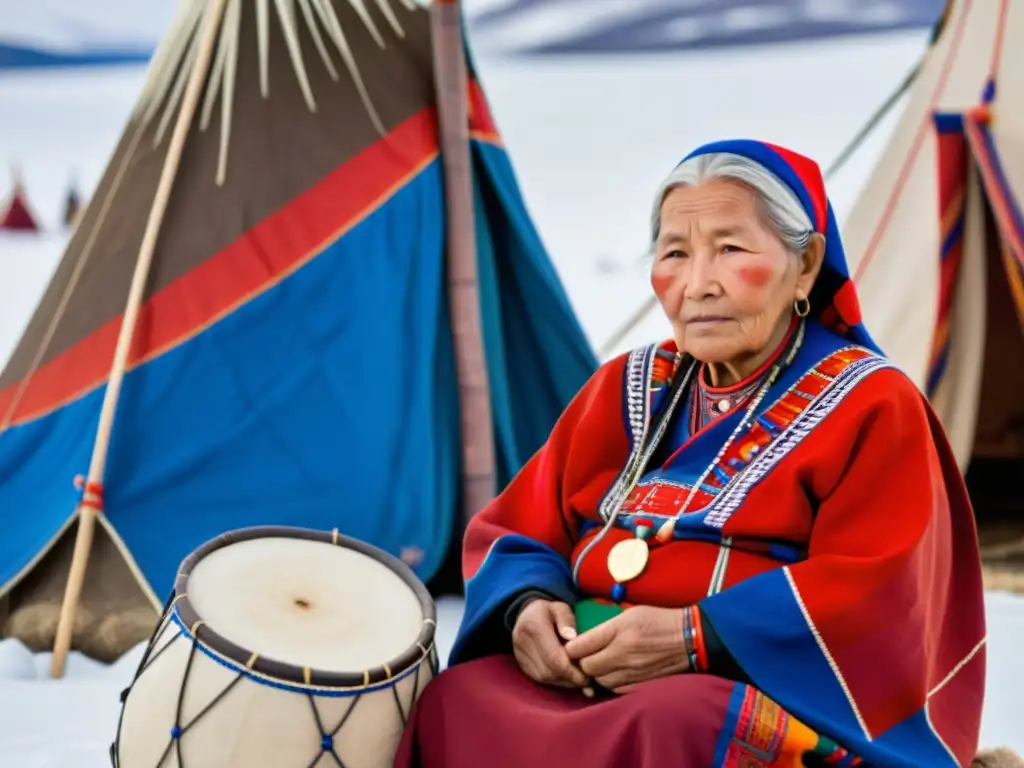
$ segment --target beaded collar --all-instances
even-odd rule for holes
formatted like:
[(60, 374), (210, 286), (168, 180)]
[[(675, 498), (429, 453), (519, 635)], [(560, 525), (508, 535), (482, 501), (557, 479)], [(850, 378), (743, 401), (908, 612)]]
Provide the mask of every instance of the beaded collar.
[(708, 364), (702, 364), (697, 376), (695, 385), (689, 399), (689, 419), (690, 435), (695, 434), (717, 419), (745, 406), (759, 389), (766, 379), (772, 366), (786, 348), (796, 326), (794, 322), (775, 352), (753, 373), (741, 381), (726, 387), (713, 387), (708, 382), (709, 377)]

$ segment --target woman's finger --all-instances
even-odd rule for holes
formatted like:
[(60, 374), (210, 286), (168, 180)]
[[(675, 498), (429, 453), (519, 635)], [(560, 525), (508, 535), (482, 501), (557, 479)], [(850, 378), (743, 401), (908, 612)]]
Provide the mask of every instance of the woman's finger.
[(523, 673), (532, 680), (538, 683), (553, 683), (555, 676), (546, 661), (543, 649), (537, 640), (536, 633), (524, 633), (514, 645), (514, 655)]
[(574, 611), (568, 604), (561, 602), (551, 602), (550, 607), (551, 615), (555, 623), (557, 632), (563, 641), (569, 641), (577, 637), (576, 622)]
[(565, 649), (571, 659), (578, 661), (586, 657), (591, 656), (607, 647), (616, 636), (616, 626), (612, 620), (599, 625), (587, 631), (566, 643)]
[(549, 682), (563, 682), (572, 687), (582, 687), (587, 681), (585, 676), (570, 660), (558, 635), (555, 625), (551, 624), (536, 627), (535, 631), (531, 633), (529, 640), (531, 651), (537, 661), (538, 666), (542, 668)]
[(545, 681), (540, 679), (540, 674), (534, 659), (524, 652), (517, 651), (514, 655), (520, 670), (529, 678), (535, 682), (541, 683)]
[(561, 647), (559, 647), (556, 652), (551, 654), (546, 660), (547, 663), (559, 679), (565, 682), (572, 687), (582, 688), (589, 682), (587, 676), (576, 666), (572, 663)]
[(600, 682), (600, 678), (625, 666), (624, 662), (618, 649), (613, 646), (603, 648), (597, 652), (580, 660), (579, 667), (584, 674)]
[(630, 676), (628, 670), (616, 670), (602, 677), (595, 678), (595, 682), (616, 693), (620, 693), (631, 684), (635, 682)]

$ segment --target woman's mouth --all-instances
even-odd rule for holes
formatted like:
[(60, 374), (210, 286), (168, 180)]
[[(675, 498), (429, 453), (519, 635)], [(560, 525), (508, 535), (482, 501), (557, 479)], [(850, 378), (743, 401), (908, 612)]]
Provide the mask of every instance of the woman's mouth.
[(728, 321), (730, 318), (719, 316), (708, 315), (693, 318), (687, 321), (687, 324), (692, 325), (707, 325), (720, 323)]

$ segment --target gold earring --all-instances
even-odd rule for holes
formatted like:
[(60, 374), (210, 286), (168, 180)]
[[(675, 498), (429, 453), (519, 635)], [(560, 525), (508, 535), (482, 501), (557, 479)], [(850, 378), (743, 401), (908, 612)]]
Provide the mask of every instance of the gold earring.
[(793, 305), (795, 314), (800, 318), (804, 318), (808, 316), (811, 309), (811, 305), (809, 299), (805, 297), (801, 299), (795, 299)]

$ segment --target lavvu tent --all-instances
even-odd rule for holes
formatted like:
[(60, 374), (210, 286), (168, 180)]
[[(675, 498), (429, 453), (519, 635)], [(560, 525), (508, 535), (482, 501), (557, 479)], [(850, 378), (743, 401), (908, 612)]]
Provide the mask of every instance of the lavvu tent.
[(1016, 102), (1024, 90), (1024, 51), (1018, 43), (1024, 32), (1024, 3), (1020, 0), (953, 0), (912, 86), (905, 111), (844, 226), (844, 239), (867, 326), (880, 345), (927, 393), (947, 431), (962, 469), (975, 457), (1024, 457), (1024, 230), (1024, 107)]
[(338, 530), (399, 555), (427, 580), (443, 560), (454, 525), (494, 495), (544, 439), (560, 412), (597, 365), (531, 222), (478, 80), (464, 51), (458, 4), (343, 0), (186, 0), (153, 60), (135, 110), (44, 296), (0, 379), (0, 588), (8, 601), (4, 630), (39, 648), (61, 643), (109, 659), (148, 636), (180, 561), (204, 540), (238, 527), (274, 523)]

